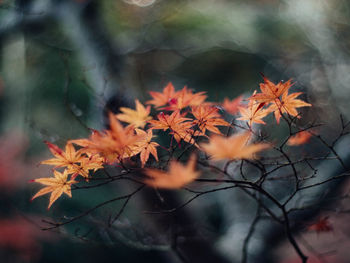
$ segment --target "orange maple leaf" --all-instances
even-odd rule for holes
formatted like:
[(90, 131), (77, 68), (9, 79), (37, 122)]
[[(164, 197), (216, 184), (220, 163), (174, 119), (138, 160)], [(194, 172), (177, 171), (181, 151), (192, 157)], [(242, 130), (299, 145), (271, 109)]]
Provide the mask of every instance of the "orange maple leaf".
[(195, 118), (196, 118), (192, 123), (193, 125), (197, 125), (200, 131), (204, 134), (205, 134), (206, 130), (219, 134), (221, 134), (220, 130), (215, 126), (230, 126), (230, 124), (221, 118), (220, 114), (218, 113), (218, 109), (214, 107), (206, 105), (203, 105), (199, 106), (191, 107), (192, 113)]
[(97, 154), (93, 155), (87, 154), (91, 156), (89, 156), (84, 158), (80, 160), (80, 164), (79, 165), (75, 165), (67, 169), (68, 174), (73, 174), (71, 179), (75, 179), (77, 175), (81, 175), (82, 176), (88, 181), (89, 175), (89, 171), (92, 170), (95, 172), (99, 169), (103, 168), (104, 158), (101, 157)]
[(178, 92), (175, 92), (175, 90), (173, 85), (170, 81), (165, 88), (164, 86), (163, 92), (158, 92), (150, 91), (149, 93), (152, 97), (153, 99), (146, 102), (147, 104), (151, 104), (155, 106), (156, 107), (160, 107), (166, 105), (166, 104), (177, 96)]
[(182, 90), (178, 91), (172, 99), (168, 101), (168, 106), (164, 107), (164, 109), (169, 110), (180, 110), (189, 106), (197, 106), (203, 104), (207, 97), (204, 92), (192, 93), (192, 91), (187, 89), (186, 85)]
[(51, 192), (50, 200), (49, 203), (48, 208), (50, 208), (53, 203), (64, 193), (70, 197), (72, 197), (71, 192), (71, 185), (75, 183), (77, 183), (77, 181), (71, 180), (68, 181), (68, 173), (66, 169), (63, 173), (63, 174), (55, 170), (54, 171), (54, 178), (40, 178), (32, 180), (32, 182), (36, 182), (41, 184), (46, 185), (46, 187), (42, 189), (33, 196), (31, 200), (33, 200), (38, 197), (46, 194)]
[[(239, 106), (238, 108), (240, 112), (241, 117), (236, 120), (247, 120), (250, 127), (253, 123), (266, 124), (262, 119), (268, 115), (271, 111), (266, 110), (268, 109), (263, 109), (261, 104), (251, 99), (246, 107)], [(253, 94), (253, 97), (256, 92), (256, 90)]]
[(125, 158), (130, 157), (134, 155), (133, 148), (134, 144), (139, 138), (139, 136), (135, 134), (135, 128), (131, 125), (124, 128), (122, 124), (117, 120), (114, 114), (110, 113), (109, 116), (110, 126), (110, 130), (105, 130), (101, 132), (97, 131), (93, 131), (89, 139), (83, 139), (71, 140), (71, 142), (83, 147), (81, 151), (90, 155), (98, 154), (105, 158), (105, 162), (109, 163), (118, 162)]
[(116, 115), (117, 119), (124, 122), (134, 125), (135, 128), (139, 127), (143, 128), (148, 120), (151, 120), (152, 118), (153, 117), (149, 116), (150, 112), (150, 106), (144, 107), (137, 99), (135, 100), (136, 110), (124, 107), (121, 107), (120, 110), (122, 113)]
[(174, 160), (170, 162), (168, 173), (163, 171), (155, 169), (146, 169), (145, 171), (146, 175), (150, 177), (150, 179), (146, 179), (145, 182), (147, 185), (158, 188), (171, 189), (175, 189), (180, 188), (187, 184), (188, 184), (200, 176), (200, 172), (195, 170), (196, 158), (193, 154), (186, 165), (184, 165)]
[(145, 131), (140, 129), (136, 129), (136, 134), (140, 136), (140, 140), (138, 140), (135, 144), (134, 153), (136, 154), (140, 153), (140, 157), (141, 163), (143, 168), (145, 164), (148, 160), (149, 159), (149, 155), (152, 154), (154, 158), (158, 161), (157, 149), (155, 148), (159, 146), (159, 144), (158, 143), (151, 141), (153, 137), (153, 133), (151, 128), (147, 132)]
[(258, 152), (271, 147), (271, 145), (266, 143), (247, 144), (251, 134), (250, 132), (246, 132), (234, 135), (229, 137), (225, 137), (217, 135), (210, 136), (209, 143), (205, 144), (201, 144), (201, 146), (204, 150), (206, 152), (210, 155), (213, 160), (220, 160), (227, 159), (231, 160), (246, 159), (254, 159), (254, 155)]
[(282, 98), (280, 99), (276, 99), (273, 103), (267, 110), (274, 113), (277, 123), (279, 123), (281, 116), (281, 114), (286, 113), (294, 117), (300, 118), (300, 116), (298, 116), (298, 111), (295, 109), (302, 107), (308, 107), (312, 106), (312, 105), (301, 100), (295, 98), (302, 94), (302, 92), (300, 92), (292, 93), (288, 95), (288, 91), (286, 91), (286, 92), (282, 94)]
[(224, 102), (222, 103), (222, 107), (223, 107), (225, 111), (232, 115), (234, 115), (238, 112), (239, 108), (240, 103), (241, 104), (243, 97), (244, 96), (240, 96), (232, 100), (227, 99), (229, 98), (224, 98)]
[(179, 110), (176, 111), (175, 110), (171, 115), (165, 114), (162, 112), (157, 115), (158, 120), (153, 120), (147, 121), (152, 125), (152, 129), (161, 129), (165, 131), (168, 129), (173, 129), (173, 127), (180, 126), (186, 122), (187, 121), (192, 119), (188, 118), (183, 118)]
[(152, 104), (156, 107), (159, 108), (164, 105), (161, 109), (172, 111), (180, 110), (186, 107), (190, 106), (194, 106), (201, 105), (205, 101), (207, 97), (204, 92), (194, 93), (185, 86), (182, 90), (176, 92), (172, 83), (168, 83), (166, 87), (164, 88), (162, 93), (160, 92), (155, 92), (151, 91), (149, 92), (153, 99), (146, 102), (148, 104)]
[(192, 136), (191, 128), (192, 126), (191, 122), (187, 122), (192, 119), (182, 117), (180, 111), (179, 110), (175, 111), (170, 115), (166, 114), (165, 115), (162, 111), (161, 113), (157, 115), (158, 120), (152, 120), (148, 122), (152, 125), (152, 129), (160, 129), (164, 131), (168, 130), (169, 129), (170, 130), (170, 134), (173, 134), (176, 141), (178, 142), (182, 139), (185, 141), (189, 142), (193, 141)]
[(288, 145), (292, 146), (296, 146), (304, 144), (308, 142), (312, 136), (312, 134), (310, 132), (306, 131), (301, 131), (296, 134), (288, 139), (287, 144)]
[(277, 84), (275, 84), (265, 77), (263, 77), (264, 79), (264, 83), (260, 83), (260, 85), (261, 93), (254, 94), (250, 99), (256, 101), (260, 103), (269, 103), (274, 101), (277, 99), (290, 88), (293, 84), (291, 83), (291, 79), (290, 79), (286, 82), (280, 82)]

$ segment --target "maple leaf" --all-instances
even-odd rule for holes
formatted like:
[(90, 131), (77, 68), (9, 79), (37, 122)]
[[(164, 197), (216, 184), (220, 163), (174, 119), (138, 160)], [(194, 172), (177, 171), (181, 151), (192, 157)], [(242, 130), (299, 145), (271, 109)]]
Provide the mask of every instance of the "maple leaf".
[(197, 119), (192, 122), (193, 125), (197, 125), (200, 130), (201, 130), (203, 134), (208, 130), (215, 133), (220, 134), (221, 134), (220, 130), (215, 126), (230, 126), (230, 124), (221, 118), (221, 117), (218, 112), (218, 109), (214, 107), (205, 105), (200, 106), (192, 107), (191, 108), (193, 116)]
[(227, 159), (231, 160), (244, 159), (254, 159), (254, 156), (256, 153), (271, 147), (271, 145), (266, 143), (247, 144), (251, 134), (250, 132), (246, 132), (234, 135), (229, 137), (225, 137), (217, 135), (210, 136), (209, 143), (205, 144), (201, 144), (201, 146), (204, 150), (206, 152), (210, 155), (213, 160), (220, 160)]
[(156, 108), (160, 108), (165, 110), (172, 111), (180, 110), (186, 107), (190, 106), (194, 106), (201, 105), (205, 101), (207, 97), (204, 92), (194, 93), (185, 86), (181, 91), (175, 91), (174, 86), (169, 82), (162, 92), (155, 92), (151, 91), (149, 92), (153, 99), (146, 102), (148, 104), (153, 104)]
[(153, 99), (146, 102), (147, 104), (151, 104), (155, 106), (156, 107), (160, 107), (167, 104), (170, 101), (176, 97), (178, 93), (177, 92), (176, 93), (173, 85), (170, 81), (163, 90), (163, 92), (158, 92), (150, 91), (149, 93), (152, 97)]
[(292, 146), (296, 146), (304, 144), (308, 142), (312, 136), (312, 134), (310, 132), (306, 131), (301, 131), (296, 134), (288, 139), (287, 144), (288, 145)]
[(316, 222), (308, 227), (308, 230), (311, 231), (316, 231), (317, 233), (324, 232), (329, 232), (333, 230), (333, 227), (329, 220), (329, 217), (327, 216), (322, 218), (321, 218)]
[(79, 165), (75, 165), (67, 169), (68, 174), (73, 174), (72, 179), (75, 179), (77, 175), (81, 175), (82, 176), (88, 181), (89, 175), (89, 171), (92, 170), (95, 172), (99, 169), (103, 168), (104, 158), (100, 157), (99, 155), (95, 154), (96, 155), (91, 155), (80, 160), (80, 164)]
[(179, 110), (172, 112), (171, 115), (165, 114), (162, 112), (157, 115), (158, 120), (153, 120), (147, 121), (152, 125), (152, 129), (161, 129), (161, 130), (165, 131), (168, 129), (174, 129), (172, 128), (181, 125), (185, 122), (192, 119), (188, 118), (183, 118)]
[[(251, 99), (246, 107), (239, 106), (238, 108), (240, 112), (241, 117), (236, 120), (247, 120), (250, 127), (253, 123), (266, 124), (262, 119), (268, 115), (271, 111), (262, 108), (263, 105)], [(253, 96), (257, 93), (254, 91)]]
[(152, 118), (153, 117), (149, 116), (150, 112), (150, 106), (144, 107), (137, 99), (135, 100), (136, 110), (124, 107), (121, 107), (120, 110), (122, 113), (116, 115), (117, 119), (124, 122), (134, 125), (135, 128), (139, 127), (143, 128), (148, 120), (151, 120)]
[(180, 111), (179, 110), (175, 111), (170, 115), (166, 114), (165, 115), (162, 111), (161, 113), (157, 115), (158, 120), (152, 120), (148, 122), (152, 125), (152, 129), (160, 129), (164, 131), (168, 130), (169, 129), (170, 130), (170, 134), (173, 134), (176, 141), (178, 142), (182, 139), (188, 142), (193, 141), (191, 131), (190, 129), (192, 126), (191, 122), (187, 122), (192, 119), (182, 117)]
[(72, 143), (68, 142), (65, 148), (65, 152), (56, 145), (49, 142), (45, 141), (51, 153), (56, 157), (51, 159), (43, 161), (39, 164), (55, 165), (55, 168), (61, 167), (65, 167), (70, 168), (76, 163), (81, 161), (84, 158), (79, 151), (76, 151)]
[(46, 194), (51, 192), (48, 208), (49, 209), (54, 202), (64, 193), (70, 197), (72, 197), (71, 192), (71, 185), (75, 183), (77, 183), (77, 181), (71, 180), (68, 181), (68, 173), (66, 169), (63, 173), (57, 172), (59, 171), (54, 170), (54, 178), (40, 178), (32, 180), (32, 182), (36, 182), (41, 184), (46, 185), (46, 187), (42, 189), (33, 196), (31, 200), (33, 200), (38, 197)]
[(298, 116), (298, 111), (295, 109), (302, 107), (308, 107), (312, 106), (312, 105), (301, 100), (296, 98), (302, 94), (302, 92), (299, 92), (288, 94), (287, 90), (286, 92), (282, 94), (282, 98), (274, 101), (273, 103), (267, 110), (274, 113), (277, 123), (279, 123), (281, 116), (281, 114), (286, 113), (294, 117), (300, 118), (300, 116)]
[(149, 129), (147, 133), (146, 131), (140, 129), (136, 129), (136, 134), (140, 136), (140, 140), (135, 143), (134, 153), (136, 154), (140, 153), (140, 157), (141, 163), (143, 168), (145, 164), (148, 160), (149, 159), (149, 155), (152, 154), (154, 158), (158, 161), (157, 149), (155, 148), (159, 146), (159, 144), (151, 141), (153, 137), (153, 134), (152, 129)]
[(164, 108), (164, 109), (169, 110), (180, 110), (189, 106), (197, 106), (203, 104), (207, 97), (204, 92), (192, 93), (192, 91), (187, 89), (186, 85), (182, 90), (178, 91), (175, 95), (168, 103), (169, 106), (165, 107)]
[(229, 98), (224, 98), (224, 102), (222, 103), (222, 107), (223, 107), (225, 111), (232, 115), (234, 115), (238, 112), (239, 108), (240, 103), (241, 104), (243, 97), (244, 96), (240, 96), (232, 100), (227, 99)]
[(83, 139), (71, 140), (71, 142), (83, 147), (82, 152), (92, 155), (99, 154), (100, 156), (105, 158), (105, 162), (110, 163), (121, 161), (121, 159), (130, 157), (135, 155), (132, 149), (135, 143), (139, 138), (139, 136), (135, 134), (135, 128), (131, 125), (124, 128), (123, 126), (116, 118), (111, 112), (109, 115), (110, 126), (110, 130), (105, 130), (101, 132), (94, 130), (89, 139)]
[(175, 189), (180, 188), (188, 184), (200, 176), (200, 172), (195, 170), (196, 158), (193, 154), (189, 159), (188, 164), (184, 165), (174, 160), (170, 162), (168, 173), (163, 171), (155, 169), (146, 169), (145, 171), (146, 175), (150, 177), (150, 179), (146, 179), (145, 182), (147, 185), (158, 188), (171, 189)]
[(89, 170), (93, 170), (95, 171), (98, 169), (103, 168), (102, 163), (102, 159), (98, 156), (91, 157), (87, 157), (82, 155), (82, 151), (76, 151), (71, 141), (66, 144), (65, 152), (56, 145), (49, 142), (45, 142), (49, 148), (51, 152), (56, 158), (49, 159), (41, 162), (40, 164), (55, 165), (55, 168), (66, 167), (68, 174), (74, 174), (74, 178), (79, 174), (87, 179), (89, 176)]
[(264, 83), (260, 83), (260, 88), (262, 93), (258, 93), (253, 95), (250, 99), (256, 101), (260, 103), (269, 103), (274, 101), (277, 99), (290, 88), (293, 84), (291, 83), (291, 79), (290, 79), (286, 82), (280, 82), (277, 84), (275, 84), (265, 77), (263, 77), (264, 79)]

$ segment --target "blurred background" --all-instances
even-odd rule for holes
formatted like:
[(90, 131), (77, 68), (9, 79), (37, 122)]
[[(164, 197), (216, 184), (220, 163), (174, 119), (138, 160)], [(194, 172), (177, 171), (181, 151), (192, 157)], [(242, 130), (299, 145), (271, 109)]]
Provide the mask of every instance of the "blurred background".
[[(106, 228), (103, 223), (121, 204), (108, 205), (95, 213), (62, 229), (53, 231), (41, 231), (42, 219), (66, 219), (124, 191), (123, 186), (108, 186), (84, 192), (74, 192), (72, 199), (61, 197), (48, 212), (48, 198), (39, 198), (30, 203), (30, 199), (38, 189), (38, 185), (28, 184), (31, 179), (50, 176), (50, 167), (36, 165), (42, 160), (49, 158), (50, 154), (43, 141), (47, 140), (63, 147), (67, 140), (89, 136), (89, 128), (100, 129), (104, 127), (103, 111), (121, 106), (133, 106), (134, 97), (144, 101), (149, 99), (148, 90), (160, 91), (170, 80), (178, 90), (185, 85), (196, 91), (206, 91), (210, 101), (220, 102), (226, 97), (232, 99), (242, 94), (250, 96), (262, 80), (260, 72), (275, 82), (292, 78), (296, 83), (292, 89), (304, 92), (303, 98), (314, 105), (306, 114), (305, 123), (316, 120), (330, 125), (319, 131), (331, 138), (338, 128), (340, 114), (349, 120), (350, 78), (350, 2), (343, 0), (324, 1), (320, 0), (215, 0), (123, 0), (1, 0), (0, 5), (0, 203), (0, 262), (152, 262), (186, 262), (172, 253), (164, 235), (153, 235), (144, 215), (140, 215), (142, 199), (135, 201), (111, 230)], [(228, 262), (242, 262), (238, 252), (243, 249), (232, 241), (234, 218), (228, 215), (227, 204), (225, 197), (210, 195), (206, 206), (196, 206), (201, 235), (210, 236), (212, 243)], [(341, 217), (330, 215), (334, 231), (323, 233), (308, 232), (302, 237), (316, 246), (310, 252), (313, 262), (350, 262), (348, 250), (350, 231), (347, 214), (342, 212)], [(283, 239), (267, 252), (270, 262), (300, 262), (295, 253)], [(147, 227), (134, 227), (142, 222)], [(251, 220), (255, 213), (246, 213)], [(251, 259), (246, 262), (264, 262)]]

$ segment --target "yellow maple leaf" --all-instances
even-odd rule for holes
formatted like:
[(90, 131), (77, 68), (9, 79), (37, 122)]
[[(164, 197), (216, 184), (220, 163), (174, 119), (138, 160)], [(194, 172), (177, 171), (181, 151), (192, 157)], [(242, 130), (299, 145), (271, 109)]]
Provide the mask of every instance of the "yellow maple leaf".
[(234, 135), (229, 137), (225, 137), (217, 135), (210, 136), (209, 143), (200, 145), (206, 153), (210, 155), (213, 160), (222, 160), (227, 159), (231, 160), (248, 159), (254, 159), (254, 155), (258, 152), (271, 147), (271, 145), (266, 143), (247, 144), (251, 134), (250, 132), (246, 132)]
[(150, 106), (144, 107), (136, 98), (135, 103), (136, 110), (124, 107), (121, 107), (120, 110), (122, 113), (116, 115), (117, 119), (124, 122), (134, 125), (135, 128), (139, 127), (143, 128), (147, 122), (147, 121), (153, 119), (151, 118), (153, 117), (149, 116), (150, 112)]
[(146, 175), (150, 177), (150, 179), (146, 179), (145, 182), (147, 185), (158, 188), (171, 189), (175, 189), (180, 188), (188, 184), (200, 176), (200, 172), (195, 170), (196, 161), (196, 157), (194, 155), (189, 158), (188, 164), (184, 165), (174, 160), (170, 162), (168, 173), (163, 171), (155, 169), (146, 169), (145, 171)]
[(39, 164), (55, 165), (55, 168), (61, 167), (65, 167), (70, 168), (76, 163), (81, 161), (84, 158), (81, 154), (81, 152), (75, 150), (74, 146), (69, 142), (67, 143), (65, 148), (65, 152), (56, 145), (49, 142), (45, 141), (51, 153), (56, 157), (51, 159), (43, 161)]
[(41, 162), (40, 164), (54, 165), (56, 169), (57, 168), (62, 167), (66, 167), (67, 174), (74, 174), (74, 178), (79, 174), (87, 179), (89, 176), (89, 170), (93, 170), (95, 171), (98, 169), (103, 168), (102, 163), (102, 158), (96, 155), (94, 156), (84, 156), (82, 151), (76, 151), (71, 141), (66, 144), (65, 152), (56, 145), (49, 142), (45, 142), (51, 152), (56, 158), (49, 159)]
[(52, 178), (40, 178), (32, 180), (32, 182), (36, 182), (46, 186), (46, 187), (37, 192), (32, 198), (31, 200), (33, 200), (38, 197), (46, 194), (51, 192), (48, 208), (49, 209), (54, 202), (64, 193), (70, 197), (72, 197), (71, 192), (71, 185), (78, 182), (71, 180), (68, 181), (68, 173), (66, 169), (63, 173), (57, 172), (59, 171), (54, 170), (54, 177)]

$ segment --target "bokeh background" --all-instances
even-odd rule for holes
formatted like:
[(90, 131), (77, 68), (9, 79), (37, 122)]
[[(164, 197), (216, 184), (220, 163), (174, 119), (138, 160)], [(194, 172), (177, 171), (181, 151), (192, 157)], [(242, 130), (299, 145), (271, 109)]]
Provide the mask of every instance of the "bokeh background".
[[(321, 132), (333, 137), (341, 113), (345, 119), (350, 119), (350, 2), (343, 0), (324, 1), (320, 0), (190, 0), (94, 0), (1, 0), (0, 5), (0, 187), (0, 262), (163, 262), (169, 253), (169, 247), (142, 228), (135, 227), (145, 217), (140, 215), (141, 207), (135, 201), (111, 232), (102, 223), (118, 208), (118, 204), (107, 206), (92, 215), (57, 231), (41, 231), (42, 219), (67, 218), (124, 191), (122, 186), (109, 186), (75, 194), (73, 199), (61, 198), (47, 211), (48, 198), (38, 198), (31, 203), (30, 199), (39, 186), (27, 183), (31, 179), (49, 176), (51, 168), (36, 165), (50, 155), (43, 141), (48, 140), (62, 147), (67, 140), (89, 136), (89, 128), (104, 128), (104, 111), (132, 104), (134, 99), (147, 100), (149, 90), (161, 90), (170, 80), (178, 90), (185, 85), (196, 91), (206, 91), (210, 100), (220, 102), (225, 97), (232, 99), (242, 94), (249, 96), (262, 80), (260, 72), (275, 82), (294, 78), (296, 90), (305, 92), (304, 98), (313, 104), (313, 109), (307, 112), (305, 122), (319, 120), (330, 125)], [(226, 200), (212, 195), (206, 207), (199, 207), (203, 235), (211, 236), (231, 262), (237, 262), (228, 238), (224, 238), (232, 223), (224, 212)], [(328, 233), (307, 233), (305, 238), (328, 255), (324, 262), (348, 262), (350, 256), (346, 250), (349, 244), (350, 228), (344, 222), (350, 218), (343, 212), (341, 219), (331, 215), (335, 230)], [(274, 250), (274, 261), (279, 262), (298, 262), (296, 256), (286, 243), (281, 242)], [(181, 262), (179, 258), (169, 262)]]

